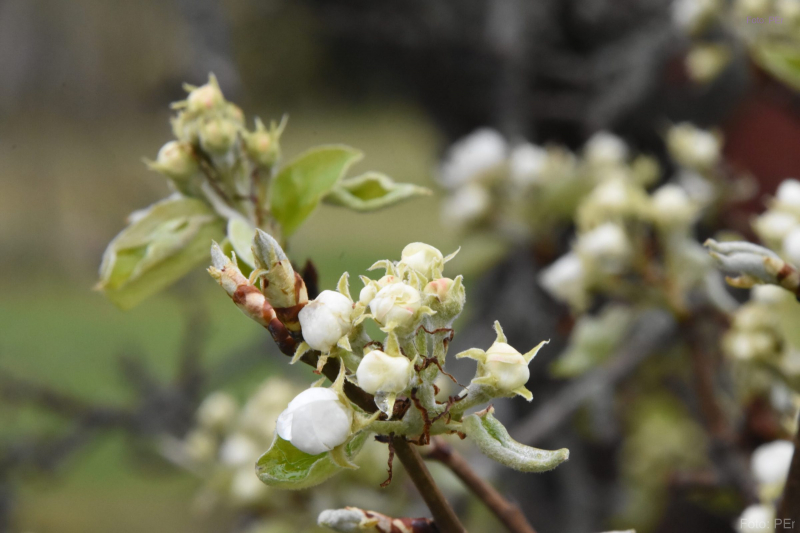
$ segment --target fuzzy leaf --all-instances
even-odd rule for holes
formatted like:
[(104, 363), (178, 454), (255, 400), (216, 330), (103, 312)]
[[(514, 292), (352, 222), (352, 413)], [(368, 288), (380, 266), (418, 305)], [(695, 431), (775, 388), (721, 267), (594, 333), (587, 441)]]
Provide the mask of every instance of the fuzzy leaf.
[[(270, 449), (259, 458), (256, 465), (256, 472), (261, 481), (270, 486), (285, 489), (297, 490), (311, 487), (320, 484), (344, 469), (335, 463), (329, 452), (316, 455), (310, 455), (297, 449), (288, 441), (282, 439), (276, 435)], [(367, 432), (360, 432), (345, 447), (345, 453), (347, 460), (352, 461), (364, 445), (368, 436)]]
[(312, 212), (317, 206), (320, 200), (334, 188), (351, 165), (361, 159), (362, 153), (352, 148), (341, 145), (314, 147), (283, 167), (274, 178), (271, 193), (271, 212), (281, 225), (284, 237), (291, 235)]
[(335, 187), (323, 200), (327, 203), (342, 206), (358, 211), (372, 211), (393, 205), (416, 196), (430, 195), (431, 191), (426, 188), (407, 183), (397, 183), (387, 176), (376, 172), (369, 172), (360, 176), (345, 180)]
[(209, 248), (212, 240), (223, 240), (225, 223), (209, 206), (200, 200), (181, 197), (171, 197), (131, 215), (131, 224), (119, 233), (109, 244), (104, 254), (100, 269), (100, 279), (96, 288), (105, 292), (109, 299), (122, 309), (132, 308), (146, 298), (170, 285), (197, 265), (208, 260)]
[(491, 413), (491, 407), (490, 410), (470, 415), (463, 419), (463, 430), (486, 456), (506, 466), (522, 472), (543, 472), (551, 470), (569, 458), (569, 449), (563, 449), (552, 451), (538, 449), (524, 445), (512, 439), (505, 428)]

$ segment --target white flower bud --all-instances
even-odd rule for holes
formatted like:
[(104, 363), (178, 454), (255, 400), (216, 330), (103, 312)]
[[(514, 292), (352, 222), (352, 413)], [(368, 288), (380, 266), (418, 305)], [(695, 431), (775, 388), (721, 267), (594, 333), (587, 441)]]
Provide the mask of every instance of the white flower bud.
[(795, 265), (800, 265), (800, 227), (797, 227), (789, 232), (783, 240), (783, 252), (789, 261), (790, 262)]
[(783, 288), (775, 285), (755, 285), (751, 290), (750, 295), (750, 299), (756, 302), (772, 304), (779, 304), (793, 298), (790, 292)]
[(626, 184), (621, 179), (611, 179), (600, 184), (593, 190), (590, 197), (593, 202), (600, 207), (615, 211), (620, 211), (625, 210), (630, 202), (630, 195)]
[(454, 188), (472, 181), (485, 172), (503, 163), (506, 157), (507, 147), (505, 139), (495, 130), (484, 128), (478, 130), (454, 144), (449, 149), (445, 160), (441, 168), (441, 183), (448, 188)]
[(235, 502), (245, 505), (253, 504), (261, 500), (269, 492), (269, 488), (263, 483), (260, 480), (253, 470), (252, 465), (247, 465), (242, 468), (237, 469), (230, 483), (230, 492), (231, 496)]
[(791, 208), (800, 209), (800, 181), (793, 179), (785, 179), (779, 186), (776, 192), (776, 199), (779, 203)]
[(427, 244), (419, 242), (407, 244), (401, 254), (401, 259), (399, 263), (415, 270), (427, 278), (430, 279), (441, 272), (444, 266), (444, 261), (443, 254), (436, 248)]
[(441, 208), (442, 216), (442, 221), (445, 226), (452, 226), (457, 228), (461, 228), (482, 218), (487, 212), (491, 204), (491, 197), (488, 191), (482, 186), (478, 184), (471, 184), (458, 188), (454, 193), (443, 200)]
[(197, 418), (200, 425), (209, 429), (219, 431), (224, 429), (229, 426), (236, 414), (238, 409), (237, 403), (229, 394), (222, 392), (215, 392), (205, 398), (199, 407), (197, 413)]
[(583, 300), (585, 292), (584, 284), (585, 272), (581, 259), (576, 253), (572, 252), (561, 257), (544, 270), (539, 278), (540, 285), (556, 299), (573, 303), (577, 303)]
[(234, 433), (225, 440), (222, 445), (220, 451), (220, 461), (224, 464), (232, 466), (241, 466), (250, 463), (254, 463), (262, 451), (261, 447), (251, 438), (241, 433)]
[(575, 248), (576, 252), (580, 255), (596, 262), (604, 268), (615, 271), (620, 269), (628, 260), (632, 252), (630, 243), (624, 230), (617, 224), (609, 222), (601, 225), (594, 229), (580, 236)]
[(392, 283), (400, 282), (401, 280), (392, 275), (386, 275), (376, 281), (370, 281), (360, 292), (359, 297), (359, 301), (361, 304), (368, 305), (376, 295), (379, 290)]
[(484, 367), (492, 377), (496, 379), (496, 388), (506, 391), (512, 391), (526, 384), (530, 376), (528, 365), (521, 353), (508, 344), (503, 342), (495, 342), (486, 352)]
[(155, 162), (149, 164), (150, 168), (171, 178), (180, 181), (186, 180), (194, 176), (198, 170), (198, 165), (193, 153), (192, 148), (190, 144), (177, 141), (171, 141), (163, 145), (159, 151)]
[(775, 511), (771, 506), (760, 504), (754, 504), (747, 507), (733, 525), (736, 531), (741, 532), (766, 532), (773, 531), (773, 524), (775, 515)]
[(655, 191), (652, 196), (653, 216), (658, 224), (665, 227), (685, 226), (691, 224), (697, 213), (696, 205), (692, 201), (689, 196), (683, 188), (674, 184), (666, 184)]
[(792, 442), (787, 440), (778, 440), (759, 446), (753, 453), (751, 460), (751, 469), (754, 477), (757, 482), (764, 485), (781, 484), (786, 480), (794, 452), (794, 446)]
[(611, 165), (624, 163), (628, 155), (628, 148), (624, 141), (617, 136), (607, 131), (601, 131), (594, 134), (587, 142), (584, 149), (585, 158), (592, 164), (601, 165)]
[(667, 135), (667, 145), (672, 156), (681, 164), (691, 168), (707, 169), (716, 163), (720, 155), (721, 146), (720, 141), (713, 133), (700, 129), (689, 123), (681, 123), (671, 128)]
[(391, 325), (396, 326), (404, 325), (410, 322), (416, 312), (421, 306), (421, 296), (418, 290), (404, 283), (391, 283), (380, 290), (369, 304), (372, 315), (377, 322), (385, 326)]
[(194, 463), (204, 463), (214, 461), (217, 451), (217, 445), (215, 436), (204, 430), (193, 430), (186, 435), (183, 444), (183, 448), (187, 457)]
[(287, 408), (278, 418), (276, 431), (281, 438), (292, 443), (296, 448), (311, 455), (315, 455), (328, 451), (344, 443), (350, 437), (353, 417), (353, 409), (344, 404), (337, 393), (333, 389), (315, 387), (303, 391), (290, 402)]
[(360, 362), (356, 372), (359, 387), (371, 394), (375, 394), (379, 392), (392, 393), (401, 393), (407, 386), (412, 376), (413, 368), (411, 361), (403, 355), (393, 356), (389, 355), (379, 350), (373, 350), (366, 354)]
[(539, 146), (530, 143), (526, 143), (516, 146), (512, 151), (509, 160), (511, 181), (516, 184), (523, 187), (532, 184), (540, 182), (542, 177), (542, 172), (546, 164), (547, 158), (547, 151)]
[(725, 68), (729, 64), (731, 56), (730, 49), (724, 45), (713, 45), (697, 45), (692, 48), (685, 60), (686, 69), (690, 79), (700, 83), (707, 83), (713, 81)]
[(780, 242), (795, 228), (800, 225), (797, 218), (792, 214), (780, 211), (768, 211), (756, 218), (753, 224), (753, 228), (761, 239), (768, 242)]
[(331, 348), (336, 345), (339, 339), (349, 333), (352, 327), (351, 316), (353, 305), (349, 298), (340, 293), (326, 289), (314, 300), (301, 309), (298, 315), (304, 340), (312, 348), (325, 353), (330, 352)]

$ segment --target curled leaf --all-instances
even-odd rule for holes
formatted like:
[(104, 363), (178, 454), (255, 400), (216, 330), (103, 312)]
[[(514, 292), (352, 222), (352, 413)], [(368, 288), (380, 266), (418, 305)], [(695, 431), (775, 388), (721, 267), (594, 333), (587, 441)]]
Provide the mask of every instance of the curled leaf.
[(553, 469), (569, 458), (569, 450), (565, 448), (554, 451), (543, 450), (524, 445), (512, 439), (503, 425), (492, 414), (493, 409), (491, 407), (484, 411), (467, 416), (463, 421), (463, 429), (469, 439), (473, 441), (486, 456), (513, 469), (524, 472), (545, 472)]
[(358, 211), (372, 211), (393, 205), (417, 196), (431, 195), (431, 191), (426, 188), (407, 183), (397, 183), (389, 177), (383, 174), (375, 172), (369, 172), (362, 175), (342, 181), (323, 199), (327, 203), (342, 206)]
[(115, 304), (124, 309), (133, 307), (149, 296), (165, 288), (177, 280), (198, 264), (208, 260), (208, 251), (212, 240), (223, 240), (225, 223), (206, 203), (196, 199), (172, 196), (130, 216), (132, 222), (112, 240), (104, 252), (97, 289), (102, 290)]
[(311, 455), (299, 450), (290, 443), (276, 435), (270, 449), (259, 458), (256, 465), (256, 472), (260, 480), (267, 485), (279, 488), (295, 490), (304, 489), (320, 484), (345, 468), (339, 465), (345, 462), (351, 463), (366, 441), (368, 434), (364, 432), (360, 432), (347, 443), (343, 445), (341, 450), (337, 450), (339, 456), (335, 458), (328, 452), (316, 455)]

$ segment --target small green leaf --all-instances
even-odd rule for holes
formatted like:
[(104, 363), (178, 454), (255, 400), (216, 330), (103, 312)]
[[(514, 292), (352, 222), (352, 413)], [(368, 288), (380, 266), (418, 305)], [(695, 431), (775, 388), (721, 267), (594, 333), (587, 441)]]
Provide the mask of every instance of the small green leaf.
[(333, 145), (314, 148), (304, 153), (283, 167), (274, 178), (271, 190), (271, 213), (281, 225), (284, 237), (291, 235), (312, 212), (317, 206), (320, 200), (334, 188), (350, 166), (362, 158), (362, 153), (350, 147), (341, 145)]
[(256, 267), (252, 249), (252, 245), (257, 229), (243, 218), (234, 217), (228, 220), (227, 229), (227, 236), (236, 254), (237, 258), (243, 261), (252, 268)]
[(505, 428), (493, 415), (491, 406), (488, 410), (465, 417), (463, 421), (463, 430), (467, 435), (487, 457), (516, 470), (524, 472), (543, 472), (553, 469), (569, 458), (569, 452), (567, 448), (554, 451), (542, 450), (524, 445), (512, 439)]
[(397, 183), (387, 176), (376, 172), (369, 172), (360, 176), (344, 180), (331, 191), (323, 200), (327, 203), (342, 206), (358, 211), (372, 211), (393, 205), (416, 196), (430, 195), (431, 191), (426, 188), (406, 183)]
[[(260, 457), (256, 465), (256, 472), (261, 481), (270, 486), (285, 489), (297, 490), (311, 487), (320, 484), (344, 469), (336, 464), (328, 451), (318, 455), (310, 455), (297, 449), (288, 441), (282, 439), (276, 435), (270, 449)], [(366, 441), (368, 433), (361, 431), (346, 446), (346, 456), (351, 462), (361, 449)]]
[(794, 45), (764, 42), (757, 44), (751, 48), (753, 58), (762, 68), (780, 80), (796, 90), (800, 90), (800, 48)]
[(171, 197), (132, 215), (130, 225), (119, 233), (109, 244), (103, 256), (97, 288), (105, 292), (109, 299), (122, 309), (130, 309), (151, 295), (170, 285), (194, 267), (208, 258), (208, 249), (211, 241), (224, 239), (224, 221), (206, 204), (200, 200), (181, 197)]

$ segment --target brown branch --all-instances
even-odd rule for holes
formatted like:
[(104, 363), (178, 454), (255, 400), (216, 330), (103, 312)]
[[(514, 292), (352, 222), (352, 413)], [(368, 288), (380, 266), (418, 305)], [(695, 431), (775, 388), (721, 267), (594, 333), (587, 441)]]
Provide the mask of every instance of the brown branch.
[(426, 454), (426, 458), (438, 461), (448, 467), (492, 512), (506, 527), (511, 533), (536, 533), (535, 529), (531, 526), (518, 506), (504, 498), (499, 492), (476, 473), (470, 466), (466, 459), (441, 438), (434, 437), (431, 450)]
[(432, 514), (435, 523), (441, 533), (466, 533), (466, 529), (460, 522), (454, 511), (433, 479), (416, 448), (402, 436), (393, 438), (392, 442), (396, 455), (400, 460)]
[[(779, 508), (777, 518), (782, 520), (780, 524), (777, 524), (776, 533), (796, 531), (795, 527), (800, 527), (800, 453), (797, 452), (800, 447), (800, 424), (794, 439), (794, 452), (788, 476)], [(800, 413), (798, 416), (798, 425), (800, 422)]]

